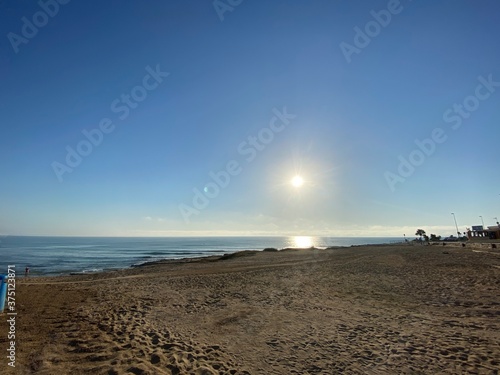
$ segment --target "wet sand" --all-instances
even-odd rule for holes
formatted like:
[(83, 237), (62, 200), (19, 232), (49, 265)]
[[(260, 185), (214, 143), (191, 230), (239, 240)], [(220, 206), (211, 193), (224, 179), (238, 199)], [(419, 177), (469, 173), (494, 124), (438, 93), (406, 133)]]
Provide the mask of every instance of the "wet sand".
[[(457, 247), (391, 245), (344, 248), (325, 250), (304, 250), (272, 252), (245, 252), (221, 259), (211, 258), (195, 261), (167, 262), (126, 270), (93, 275), (50, 278), (19, 278), (17, 282), (16, 369), (9, 368), (4, 354), (0, 361), (0, 373), (13, 374), (377, 374), (497, 374), (500, 367), (500, 253), (495, 251), (476, 252)], [(0, 322), (0, 348), (5, 354), (8, 346), (6, 335), (8, 328), (4, 314)]]

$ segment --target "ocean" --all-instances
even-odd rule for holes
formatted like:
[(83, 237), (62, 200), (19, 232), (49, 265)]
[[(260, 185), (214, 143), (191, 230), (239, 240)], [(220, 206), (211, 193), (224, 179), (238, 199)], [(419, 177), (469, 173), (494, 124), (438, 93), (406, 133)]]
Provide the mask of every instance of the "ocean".
[(7, 273), (7, 265), (14, 265), (19, 276), (24, 274), (25, 267), (30, 267), (30, 276), (51, 276), (74, 273), (86, 273), (128, 268), (135, 265), (165, 259), (173, 259), (190, 258), (224, 254), (244, 250), (261, 250), (267, 247), (281, 248), (294, 247), (311, 247), (324, 248), (330, 246), (345, 246), (402, 242), (404, 238), (388, 237), (314, 237), (302, 236), (280, 237), (179, 237), (157, 238), (138, 238), (124, 237), (120, 238), (102, 237), (39, 237), (17, 236), (0, 236), (0, 274)]

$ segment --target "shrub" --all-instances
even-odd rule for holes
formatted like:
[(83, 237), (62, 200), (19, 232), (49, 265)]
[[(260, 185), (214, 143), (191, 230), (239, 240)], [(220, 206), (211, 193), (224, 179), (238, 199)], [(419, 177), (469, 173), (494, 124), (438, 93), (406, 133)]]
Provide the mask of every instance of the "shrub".
[(276, 252), (279, 250), (275, 248), (266, 248), (262, 251), (271, 252)]

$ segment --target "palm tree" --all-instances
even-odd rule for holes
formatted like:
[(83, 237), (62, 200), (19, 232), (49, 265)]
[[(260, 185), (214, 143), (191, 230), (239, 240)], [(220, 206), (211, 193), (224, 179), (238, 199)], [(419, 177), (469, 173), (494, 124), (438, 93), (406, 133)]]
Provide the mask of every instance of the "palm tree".
[(420, 237), (420, 241), (422, 241), (422, 237), (425, 236), (426, 232), (422, 229), (418, 229), (415, 234)]

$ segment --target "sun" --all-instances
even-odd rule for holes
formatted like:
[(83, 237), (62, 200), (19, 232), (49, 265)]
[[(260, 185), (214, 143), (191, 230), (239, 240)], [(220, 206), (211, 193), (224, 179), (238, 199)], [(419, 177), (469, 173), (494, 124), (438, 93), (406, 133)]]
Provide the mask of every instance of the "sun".
[(297, 175), (293, 177), (291, 181), (292, 186), (296, 187), (297, 188), (301, 187), (304, 183), (304, 181), (302, 177), (298, 175)]

